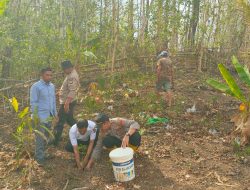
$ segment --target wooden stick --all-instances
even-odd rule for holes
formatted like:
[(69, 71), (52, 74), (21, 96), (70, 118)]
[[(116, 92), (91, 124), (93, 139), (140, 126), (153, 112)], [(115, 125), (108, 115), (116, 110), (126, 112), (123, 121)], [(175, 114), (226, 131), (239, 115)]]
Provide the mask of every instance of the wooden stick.
[(64, 190), (66, 190), (69, 182), (68, 178), (67, 181), (63, 189)]

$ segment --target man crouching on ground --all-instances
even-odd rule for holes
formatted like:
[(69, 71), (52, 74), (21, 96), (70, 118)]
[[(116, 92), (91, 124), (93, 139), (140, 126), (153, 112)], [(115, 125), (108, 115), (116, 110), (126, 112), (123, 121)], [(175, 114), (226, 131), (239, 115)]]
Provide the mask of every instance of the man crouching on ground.
[[(92, 121), (88, 120), (79, 120), (76, 124), (72, 126), (69, 132), (69, 141), (66, 146), (65, 149), (69, 152), (73, 152), (75, 157), (76, 163), (79, 170), (82, 170), (87, 164), (89, 160), (94, 147), (97, 141), (98, 137), (99, 130), (96, 128), (96, 124)], [(88, 146), (86, 155), (85, 156), (82, 163), (80, 160), (79, 147), (80, 146), (84, 146), (82, 145), (86, 145)]]
[(92, 167), (93, 163), (99, 159), (101, 155), (103, 147), (110, 150), (117, 147), (130, 147), (134, 149), (135, 151), (140, 146), (141, 142), (141, 136), (139, 132), (140, 126), (136, 121), (122, 118), (114, 118), (110, 119), (107, 115), (103, 114), (99, 114), (96, 119), (97, 126), (98, 124), (100, 128), (99, 136), (95, 147), (86, 168), (89, 169)]

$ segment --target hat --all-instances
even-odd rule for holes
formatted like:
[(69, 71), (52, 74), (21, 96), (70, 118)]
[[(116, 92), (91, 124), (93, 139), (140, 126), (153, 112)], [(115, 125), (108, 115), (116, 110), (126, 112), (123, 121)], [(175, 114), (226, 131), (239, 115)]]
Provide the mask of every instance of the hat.
[(96, 116), (95, 122), (96, 121), (97, 124), (102, 124), (106, 122), (107, 121), (109, 121), (109, 118), (106, 114), (100, 113)]
[(73, 67), (73, 64), (68, 60), (64, 61), (61, 63), (62, 70), (63, 69), (65, 69)]
[(162, 51), (157, 57), (158, 59), (162, 57), (168, 57), (168, 52), (166, 51)]

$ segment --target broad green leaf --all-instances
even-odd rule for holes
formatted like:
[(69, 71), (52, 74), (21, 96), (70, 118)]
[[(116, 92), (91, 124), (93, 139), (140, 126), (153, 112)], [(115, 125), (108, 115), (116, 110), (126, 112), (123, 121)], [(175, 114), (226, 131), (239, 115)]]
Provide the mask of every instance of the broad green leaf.
[(23, 108), (25, 109), (19, 113), (18, 116), (20, 119), (21, 119), (26, 116), (29, 111), (29, 107), (25, 107), (27, 108)]
[(218, 66), (221, 73), (224, 79), (228, 85), (230, 89), (235, 96), (237, 98), (243, 102), (246, 102), (246, 99), (242, 93), (239, 87), (230, 73), (223, 64), (219, 64)]
[(18, 102), (16, 98), (14, 96), (13, 98), (8, 101), (10, 101), (12, 106), (16, 113), (17, 111), (18, 113)]
[(52, 131), (45, 126), (41, 125), (42, 129), (43, 127), (47, 133), (54, 139), (54, 135), (53, 135)]
[(238, 61), (238, 60), (234, 55), (232, 58), (232, 62), (237, 72), (240, 79), (250, 87), (250, 77), (249, 72), (247, 68), (248, 67), (243, 67)]
[(0, 0), (0, 16), (4, 13), (7, 7), (7, 5), (9, 1), (10, 0)]
[(230, 89), (229, 86), (214, 79), (208, 79), (206, 82), (212, 87), (224, 93), (228, 94), (232, 96), (235, 96)]
[(98, 58), (94, 55), (95, 54), (89, 51), (84, 51), (83, 54), (88, 57), (91, 57), (96, 59)]
[(12, 132), (13, 137), (19, 142), (23, 142), (22, 141), (21, 137), (13, 133)]
[(25, 122), (23, 122), (17, 127), (16, 131), (19, 135), (20, 134), (22, 133), (25, 126)]
[(41, 131), (34, 129), (33, 131), (38, 135), (40, 135), (48, 144), (48, 140), (46, 136), (45, 137), (45, 133), (44, 135)]

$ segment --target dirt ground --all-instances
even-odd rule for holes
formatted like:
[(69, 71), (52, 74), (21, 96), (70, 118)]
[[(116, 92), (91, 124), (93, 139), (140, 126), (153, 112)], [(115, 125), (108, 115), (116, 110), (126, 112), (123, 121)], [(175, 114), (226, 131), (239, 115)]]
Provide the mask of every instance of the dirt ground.
[[(143, 136), (140, 152), (135, 155), (135, 167), (136, 177), (133, 181), (126, 183), (117, 183), (114, 179), (111, 163), (108, 158), (108, 153), (105, 153), (100, 162), (96, 164), (91, 171), (80, 172), (75, 166), (73, 155), (64, 151), (64, 146), (67, 140), (67, 134), (69, 127), (65, 128), (63, 140), (58, 148), (49, 147), (48, 151), (55, 157), (46, 162), (46, 166), (42, 168), (37, 167), (36, 171), (30, 185), (21, 184), (21, 180), (22, 170), (11, 169), (13, 161), (14, 149), (11, 134), (13, 129), (14, 121), (8, 115), (0, 126), (0, 189), (6, 189), (63, 190), (70, 190), (75, 188), (84, 189), (103, 189), (107, 190), (114, 189), (127, 189), (158, 190), (162, 189), (187, 190), (221, 190), (225, 189), (250, 190), (250, 156), (244, 155), (239, 156), (232, 145), (232, 138), (233, 125), (230, 121), (230, 117), (237, 111), (239, 103), (235, 101), (231, 98), (210, 89), (204, 82), (208, 75), (194, 72), (191, 68), (182, 68), (178, 66), (176, 67), (175, 105), (170, 109), (166, 108), (154, 115), (171, 118), (170, 127), (164, 125), (146, 126), (145, 123), (140, 123), (145, 130)], [(154, 81), (150, 73), (144, 84), (138, 90), (141, 99), (145, 98), (147, 93), (154, 90)], [(126, 102), (121, 101), (118, 107), (114, 105), (114, 109), (111, 114), (115, 117), (118, 116), (132, 118), (131, 114), (126, 109)], [(197, 111), (194, 113), (187, 113), (186, 110), (192, 107), (195, 103)], [(85, 106), (79, 103), (77, 110), (78, 114)], [(157, 101), (153, 103), (158, 106), (163, 106)], [(144, 113), (148, 110), (140, 110)], [(237, 152), (244, 152), (244, 149)]]

